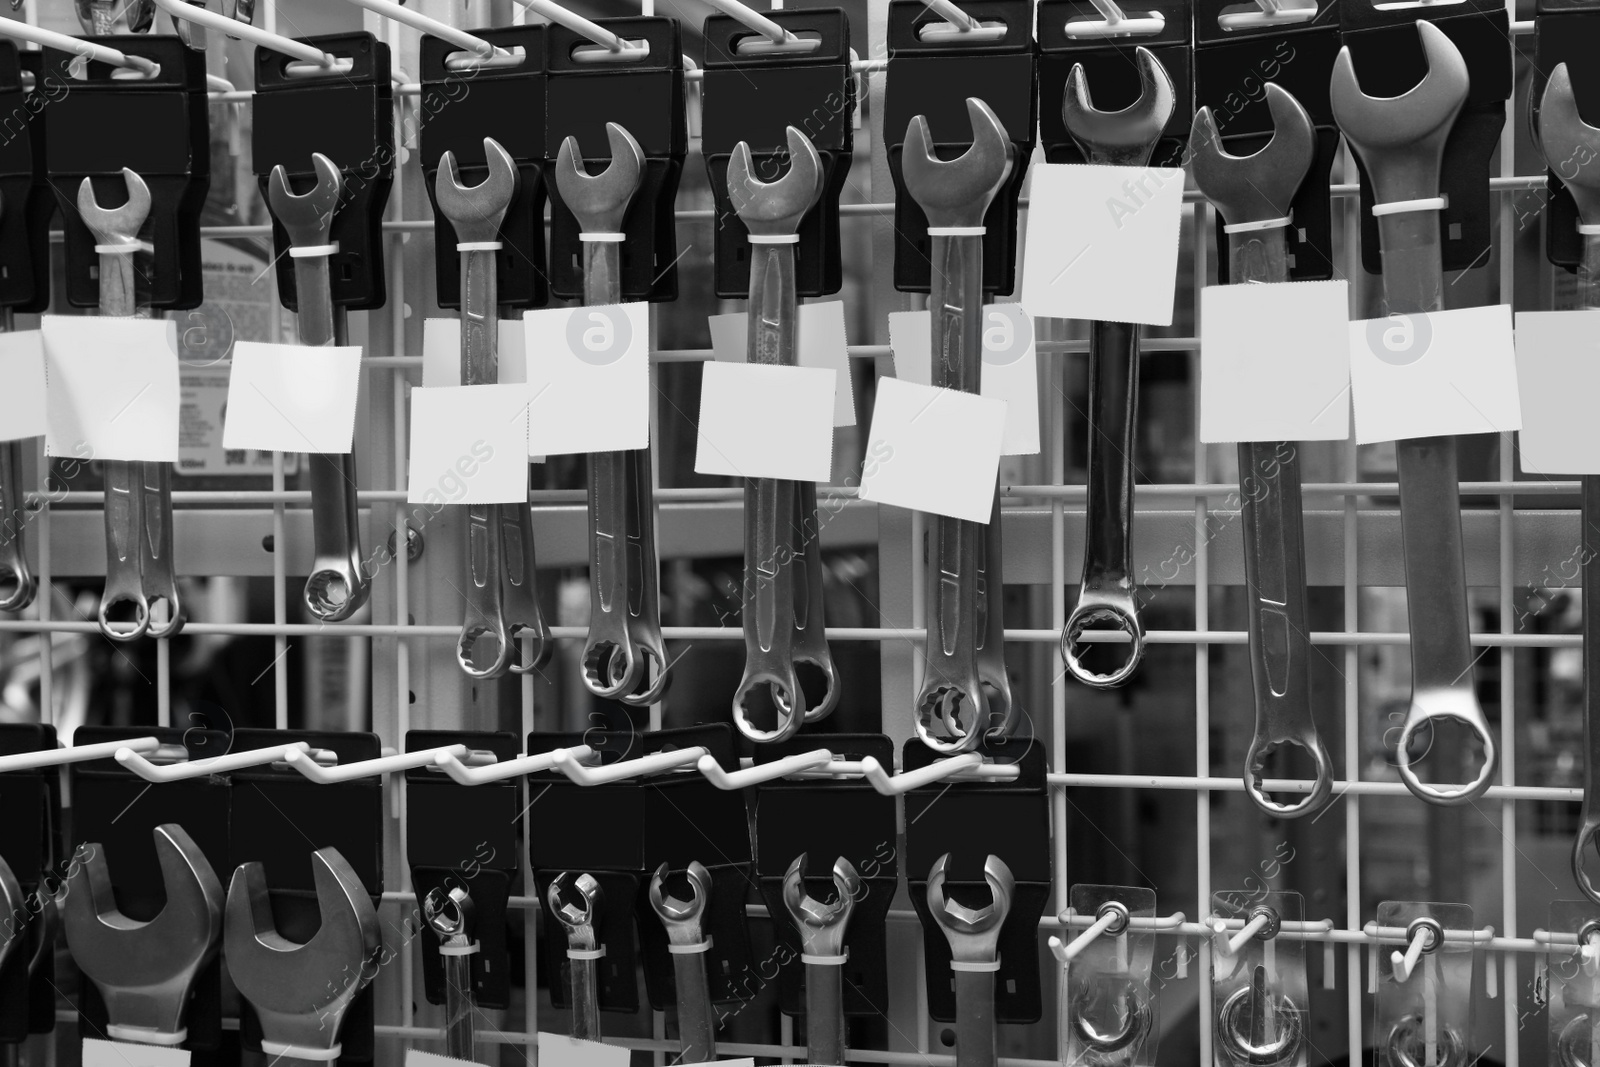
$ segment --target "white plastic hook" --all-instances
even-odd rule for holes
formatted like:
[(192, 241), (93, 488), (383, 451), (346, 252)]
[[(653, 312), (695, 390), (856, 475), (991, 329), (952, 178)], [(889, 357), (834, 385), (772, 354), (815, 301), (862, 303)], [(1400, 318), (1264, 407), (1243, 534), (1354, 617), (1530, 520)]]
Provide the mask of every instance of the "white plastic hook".
[(1238, 932), (1230, 937), (1226, 936), (1228, 921), (1219, 917), (1213, 920), (1212, 927), (1216, 935), (1216, 948), (1219, 953), (1228, 957), (1234, 956), (1252, 939), (1273, 923), (1273, 916), (1264, 910), (1255, 912)]
[(511, 54), (482, 39), (389, 0), (347, 0), (351, 3), (397, 22), (434, 36), (473, 53), (482, 60), (512, 60)]
[(585, 744), (528, 756), (524, 756), (483, 766), (468, 766), (453, 752), (446, 750), (439, 751), (432, 762), (456, 782), (465, 785), (478, 785), (500, 781), (519, 776), (554, 769), (559, 755), (583, 763), (593, 759), (594, 750)]
[(942, 759), (917, 770), (890, 775), (874, 757), (867, 757), (860, 761), (833, 761), (795, 772), (794, 776), (800, 778), (822, 778), (863, 777), (882, 795), (893, 796), (947, 779), (958, 781), (990, 780), (1011, 781), (1017, 778), (1021, 769), (1013, 764), (986, 764), (979, 753), (967, 753), (958, 756)]
[(583, 36), (618, 57), (631, 52), (648, 52), (648, 47), (631, 43), (604, 27), (568, 9), (547, 0), (514, 0), (517, 4), (530, 11)]
[(553, 769), (560, 771), (576, 784), (587, 786), (606, 784), (636, 777), (663, 773), (692, 766), (709, 753), (705, 746), (693, 746), (683, 749), (663, 751), (597, 768), (585, 767), (565, 749), (553, 752)]
[(1418, 921), (1413, 922), (1407, 934), (1408, 940), (1407, 947), (1403, 953), (1397, 950), (1392, 952), (1390, 957), (1396, 979), (1400, 982), (1408, 981), (1418, 961), (1423, 953), (1436, 947), (1443, 935), (1436, 924)]
[(1116, 901), (1108, 901), (1100, 909), (1093, 923), (1079, 934), (1069, 943), (1063, 943), (1059, 937), (1052, 936), (1047, 940), (1051, 951), (1061, 966), (1066, 966), (1094, 940), (1109, 931), (1119, 932), (1129, 926), (1130, 914), (1126, 906)]
[(308, 779), (319, 784), (341, 783), (365, 777), (424, 767), (434, 763), (440, 752), (448, 752), (460, 759), (468, 753), (467, 745), (457, 745), (386, 755), (346, 765), (327, 768), (320, 765), (309, 752), (289, 751), (284, 754), (284, 761)]
[(1249, 4), (1240, 4), (1233, 8), (1226, 8), (1217, 16), (1217, 24), (1221, 29), (1232, 30), (1273, 25), (1291, 25), (1310, 21), (1316, 17), (1319, 9), (1317, 0), (1254, 0), (1253, 6)]
[(781, 48), (798, 46), (800, 42), (797, 37), (770, 19), (737, 0), (706, 0), (711, 6), (743, 23), (744, 25), (768, 38), (772, 45)]
[(1097, 20), (1088, 18), (1068, 20), (1065, 29), (1066, 37), (1073, 39), (1091, 38), (1095, 39), (1124, 36), (1150, 36), (1160, 33), (1165, 27), (1165, 18), (1160, 12), (1151, 11), (1145, 17), (1129, 18), (1114, 0), (1090, 0), (1101, 18)]
[(154, 0), (155, 4), (175, 21), (183, 20), (204, 28), (219, 30), (229, 35), (317, 66), (331, 70), (339, 63), (336, 57), (304, 43), (254, 26), (200, 6), (191, 5), (183, 0)]
[(75, 54), (89, 60), (150, 76), (158, 72), (159, 65), (146, 58), (128, 55), (116, 49), (97, 44), (69, 35), (27, 24), (18, 19), (0, 19), (0, 35)]
[(810, 752), (793, 755), (770, 762), (759, 764), (733, 772), (724, 771), (714, 756), (707, 754), (697, 761), (696, 767), (715, 787), (725, 790), (734, 790), (756, 785), (794, 774), (800, 771), (823, 766), (833, 762), (832, 752), (826, 749), (818, 749)]
[(307, 753), (311, 747), (305, 741), (225, 754), (219, 756), (164, 765), (152, 763), (143, 755), (125, 746), (117, 748), (114, 757), (118, 763), (147, 781), (156, 783), (173, 782), (264, 765), (285, 760), (289, 752)]
[(51, 749), (0, 756), (0, 773), (40, 769), (99, 759), (112, 758), (122, 749), (140, 753), (151, 753), (161, 748), (161, 742), (154, 736), (133, 739)]

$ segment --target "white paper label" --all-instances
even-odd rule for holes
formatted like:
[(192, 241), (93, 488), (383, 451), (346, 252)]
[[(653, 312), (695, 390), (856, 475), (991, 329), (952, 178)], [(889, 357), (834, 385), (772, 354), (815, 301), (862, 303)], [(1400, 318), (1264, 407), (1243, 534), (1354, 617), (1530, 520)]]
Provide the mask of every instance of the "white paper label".
[(539, 1067), (628, 1067), (630, 1055), (629, 1050), (597, 1042), (581, 1040), (569, 1036), (539, 1032), (536, 1037)]
[(526, 444), (528, 406), (522, 385), (489, 385), (412, 389), (407, 503), (438, 505), (526, 502), (528, 489)]
[[(231, 450), (223, 447), (223, 438), (231, 365), (227, 363), (201, 367), (185, 363), (180, 370), (181, 409), (180, 414), (179, 462), (173, 470), (180, 475), (271, 476), (274, 452), (257, 450)], [(298, 473), (302, 457), (300, 452), (282, 454), (286, 476)]]
[(40, 330), (0, 334), (0, 381), (5, 382), (6, 402), (0, 408), (0, 441), (15, 441), (44, 435), (47, 431), (46, 373), (43, 340)]
[[(800, 305), (797, 327), (797, 366), (834, 369), (838, 374), (833, 413), (833, 426), (855, 426), (856, 418), (843, 302), (835, 300)], [(708, 317), (714, 359), (720, 362), (743, 363), (747, 360), (748, 332), (748, 313), (741, 312)]]
[(1519, 439), (1520, 466), (1525, 473), (1548, 475), (1600, 475), (1600, 423), (1595, 419), (1594, 398), (1600, 394), (1600, 310), (1520, 312), (1515, 317), (1516, 362), (1523, 418)]
[(529, 455), (551, 455), (639, 449), (649, 445), (648, 309), (644, 303), (530, 311), (524, 315), (524, 339), (527, 356), (527, 394), (529, 402)]
[(697, 473), (747, 478), (769, 478), (826, 483), (831, 478), (835, 373), (832, 369), (707, 362), (703, 370), (695, 468)]
[(991, 515), (1006, 415), (1006, 403), (982, 396), (886, 378), (880, 379), (859, 492), (862, 499), (988, 524)]
[(312, 347), (241, 341), (234, 346), (223, 438), (223, 448), (346, 455), (352, 448), (361, 366), (360, 347)]
[(189, 1067), (191, 1056), (189, 1050), (130, 1042), (84, 1038), (82, 1050), (82, 1067)]
[[(1032, 318), (1018, 303), (985, 304), (984, 313), (981, 395), (1008, 403), (1002, 455), (1032, 455), (1040, 452), (1037, 362)], [(891, 312), (888, 317), (890, 340), (897, 378), (922, 385), (931, 385), (931, 318), (925, 311)]]
[[(455, 316), (425, 319), (423, 339), (423, 388), (461, 385), (460, 319)], [(497, 338), (499, 375), (497, 384), (526, 383), (526, 352), (523, 321), (519, 319), (500, 320)]]
[(45, 316), (41, 321), (47, 371), (47, 455), (106, 460), (177, 462), (180, 397), (176, 324), (170, 320), (81, 316)]

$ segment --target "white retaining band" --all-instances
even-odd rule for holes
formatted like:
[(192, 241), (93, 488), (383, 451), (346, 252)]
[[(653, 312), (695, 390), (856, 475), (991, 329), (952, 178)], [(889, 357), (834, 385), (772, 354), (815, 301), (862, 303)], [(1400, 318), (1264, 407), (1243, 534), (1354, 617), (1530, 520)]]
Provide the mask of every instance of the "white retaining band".
[(713, 942), (713, 938), (707, 937), (704, 941), (691, 945), (682, 945), (668, 944), (668, 954), (679, 955), (688, 955), (705, 953), (711, 949)]
[(123, 255), (141, 252), (153, 252), (154, 248), (149, 242), (137, 241), (132, 243), (98, 244), (94, 245), (94, 251), (98, 254)]
[(322, 1049), (284, 1044), (263, 1039), (261, 1043), (263, 1052), (269, 1056), (320, 1062), (332, 1062), (338, 1059), (342, 1052), (342, 1044), (335, 1044), (331, 1049)]
[(1236, 233), (1262, 231), (1289, 227), (1292, 223), (1292, 215), (1277, 218), (1223, 225), (1223, 233)]
[(823, 955), (801, 954), (801, 960), (806, 965), (831, 966), (841, 966), (849, 960), (848, 951), (841, 955)]
[(1448, 207), (1448, 196), (1437, 196), (1430, 198), (1375, 204), (1371, 210), (1374, 217), (1381, 217), (1386, 215), (1435, 210), (1442, 210)]
[(618, 232), (587, 232), (578, 234), (581, 243), (621, 243), (626, 240), (627, 234)]
[(597, 960), (606, 956), (606, 949), (603, 945), (595, 949), (576, 949), (568, 948), (567, 953), (567, 959), (574, 961), (584, 961)]
[(776, 245), (787, 244), (798, 244), (800, 239), (798, 233), (794, 234), (751, 234), (747, 236), (750, 244), (772, 244)]
[(441, 945), (439, 950), (441, 956), (468, 956), (480, 952), (480, 944), (475, 941), (467, 945)]
[(187, 1037), (187, 1028), (181, 1028), (175, 1032), (164, 1032), (145, 1027), (111, 1024), (106, 1027), (106, 1034), (111, 1040), (158, 1046), (174, 1047), (183, 1043)]
[(483, 241), (481, 242), (461, 242), (456, 245), (456, 251), (461, 252), (496, 251), (502, 249), (502, 241)]
[(1001, 965), (999, 958), (992, 961), (980, 962), (973, 962), (951, 961), (951, 971), (960, 972), (999, 972)]
[(1600, 235), (1600, 224), (1585, 224), (1581, 222), (1577, 224), (1577, 231), (1580, 235), (1587, 236), (1591, 236)]
[(931, 226), (926, 230), (929, 236), (961, 237), (966, 236), (983, 236), (986, 232), (986, 227), (980, 225), (965, 227), (935, 227)]
[(310, 246), (291, 247), (288, 254), (292, 258), (307, 258), (326, 257), (339, 253), (340, 245), (336, 242), (329, 244)]

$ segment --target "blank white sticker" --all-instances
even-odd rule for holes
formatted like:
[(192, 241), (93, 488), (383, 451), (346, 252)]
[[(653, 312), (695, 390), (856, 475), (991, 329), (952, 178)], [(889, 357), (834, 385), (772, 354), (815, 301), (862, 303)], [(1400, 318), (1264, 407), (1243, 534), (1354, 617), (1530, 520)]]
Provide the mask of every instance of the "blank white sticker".
[(40, 331), (23, 331), (0, 334), (0, 380), (5, 382), (6, 403), (0, 407), (0, 441), (15, 441), (44, 435), (47, 431), (46, 371), (42, 336)]
[(644, 303), (530, 311), (524, 315), (524, 341), (527, 354), (527, 395), (529, 399), (529, 455), (551, 455), (639, 449), (649, 445), (648, 311)]
[[(1018, 302), (984, 306), (983, 353), (981, 395), (1007, 402), (1007, 417), (1001, 455), (1032, 455), (1040, 452), (1037, 360), (1032, 318)], [(922, 385), (931, 385), (931, 320), (927, 310), (907, 312), (891, 312), (887, 317), (896, 378)]]
[(475, 1061), (468, 1061), (416, 1049), (407, 1049), (404, 1063), (405, 1067), (467, 1067), (483, 1067)]
[(106, 460), (176, 462), (178, 458), (180, 395), (176, 323), (170, 320), (79, 316), (45, 316), (41, 321), (47, 371), (47, 455)]
[(1357, 443), (1361, 444), (1431, 436), (1517, 430), (1522, 426), (1510, 309), (1506, 304), (1350, 322), (1349, 327), (1352, 396)]
[(82, 1053), (82, 1067), (189, 1067), (191, 1056), (189, 1050), (128, 1042), (84, 1038)]
[(448, 386), (412, 390), (407, 502), (434, 505), (526, 502), (528, 489), (526, 445), (528, 406), (525, 391), (521, 385)]
[(883, 377), (879, 383), (859, 492), (861, 499), (988, 524), (997, 480), (1007, 404), (1000, 400)]
[(539, 1032), (536, 1037), (539, 1067), (628, 1067), (630, 1056), (629, 1050), (597, 1042), (581, 1040), (569, 1036)]
[(238, 341), (233, 349), (223, 433), (223, 448), (267, 451), (344, 454), (352, 450), (362, 350), (358, 347), (318, 347)]
[(1209, 286), (1201, 290), (1201, 401), (1199, 435), (1202, 442), (1346, 440), (1349, 436), (1349, 404), (1348, 283), (1337, 281)]
[(1600, 395), (1600, 310), (1521, 312), (1515, 316), (1515, 348), (1523, 423), (1519, 436), (1520, 469), (1529, 474), (1564, 475), (1600, 475), (1600, 425), (1595, 418), (1594, 398)]
[[(797, 366), (834, 369), (838, 375), (832, 419), (832, 426), (855, 426), (856, 420), (843, 301), (825, 301), (800, 305), (797, 329)], [(748, 334), (748, 314), (743, 312), (708, 317), (714, 359), (720, 362), (743, 363), (747, 358)]]
[(695, 469), (696, 473), (747, 478), (772, 478), (825, 483), (831, 479), (832, 423), (836, 372), (830, 369), (708, 362), (703, 367)]
[(1036, 316), (1168, 325), (1172, 323), (1182, 210), (1183, 172), (1177, 169), (1074, 165), (1037, 165), (1032, 170), (1020, 303)]
[[(460, 320), (456, 316), (425, 319), (423, 341), (423, 388), (461, 385)], [(526, 383), (526, 352), (524, 340), (524, 325), (521, 319), (500, 319), (497, 338), (499, 370), (498, 384)]]

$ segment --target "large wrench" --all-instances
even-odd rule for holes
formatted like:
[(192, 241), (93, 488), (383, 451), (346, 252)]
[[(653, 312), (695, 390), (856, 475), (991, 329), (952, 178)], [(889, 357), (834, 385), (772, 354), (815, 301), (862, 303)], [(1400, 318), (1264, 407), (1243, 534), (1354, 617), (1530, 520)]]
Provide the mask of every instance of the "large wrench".
[[(598, 1041), (602, 1038), (598, 998), (598, 961), (604, 952), (599, 942), (596, 913), (604, 904), (604, 894), (597, 880), (587, 872), (572, 880), (567, 872), (561, 872), (552, 882), (547, 893), (547, 905), (564, 930), (568, 939), (569, 984), (572, 1015), (571, 1036), (583, 1040)], [(563, 892), (569, 881), (582, 903), (582, 907), (562, 901)]]
[[(469, 188), (460, 184), (453, 152), (446, 152), (441, 159), (434, 191), (439, 208), (455, 230), (460, 254), (460, 293), (461, 382), (466, 386), (498, 383), (498, 322), (496, 250), (499, 246), (499, 228), (518, 189), (519, 177), (514, 161), (498, 142), (484, 138), (488, 175), (482, 183)], [(503, 609), (502, 521), (508, 506), (527, 510), (527, 502), (514, 505), (468, 504), (468, 562), (466, 616), (456, 650), (459, 665), (472, 678), (491, 678), (504, 674), (510, 664), (514, 647)], [(479, 646), (486, 640), (493, 650), (487, 659), (480, 659)]]
[(524, 663), (519, 648), (514, 647), (510, 671), (520, 674), (540, 670), (549, 660), (553, 650), (553, 643), (538, 600), (537, 571), (531, 508), (527, 504), (503, 506), (500, 512), (501, 549), (505, 580), (504, 610), (508, 633), (514, 642), (525, 630), (533, 642), (531, 654)]
[[(1249, 613), (1248, 628), (1256, 711), (1255, 735), (1247, 753), (1244, 786), (1256, 805), (1278, 818), (1301, 817), (1320, 809), (1331, 796), (1332, 766), (1312, 716), (1309, 671), (1311, 648), (1306, 610), (1305, 554), (1298, 459), (1291, 443), (1242, 442), (1238, 445)], [(1283, 87), (1269, 82), (1264, 93), (1276, 128), (1268, 145), (1247, 158), (1226, 153), (1209, 107), (1198, 109), (1190, 135), (1189, 152), (1196, 184), (1222, 215), (1228, 237), (1231, 281), (1236, 284), (1289, 281), (1287, 234), (1290, 206), (1315, 157), (1315, 130), (1303, 106)], [(1273, 800), (1261, 786), (1270, 749), (1287, 742), (1302, 746), (1316, 759), (1315, 788), (1293, 804)]]
[[(1396, 445), (1413, 673), (1412, 698), (1397, 745), (1398, 772), (1409, 789), (1422, 800), (1437, 804), (1461, 804), (1477, 798), (1488, 788), (1497, 762), (1497, 749), (1475, 692), (1462, 539), (1456, 445), (1452, 436), (1400, 440)], [(1437, 197), (1444, 145), (1469, 92), (1469, 73), (1459, 50), (1437, 26), (1420, 20), (1417, 25), (1429, 71), (1419, 84), (1396, 98), (1373, 98), (1360, 91), (1348, 48), (1342, 49), (1331, 76), (1330, 95), (1335, 121), (1367, 170), (1378, 207)], [(1439, 215), (1434, 211), (1413, 209), (1378, 215), (1386, 313), (1406, 317), (1441, 310), (1443, 277)], [(1424, 784), (1411, 766), (1408, 747), (1417, 729), (1451, 718), (1469, 727), (1484, 748), (1484, 763), (1477, 777), (1465, 786), (1446, 788)]]
[[(1078, 600), (1064, 627), (1060, 648), (1068, 671), (1082, 683), (1102, 689), (1120, 686), (1132, 676), (1144, 656), (1145, 636), (1135, 595), (1131, 553), (1138, 407), (1139, 328), (1133, 324), (1094, 320), (1090, 326), (1088, 467), (1085, 559)], [(1145, 167), (1176, 104), (1173, 83), (1161, 63), (1147, 48), (1134, 50), (1141, 83), (1140, 99), (1120, 112), (1102, 112), (1093, 108), (1082, 64), (1073, 66), (1061, 104), (1064, 124), (1089, 164)], [(1124, 631), (1131, 641), (1126, 661), (1105, 674), (1085, 664), (1079, 642), (1086, 630), (1101, 628), (1109, 623)]]
[[(745, 672), (733, 700), (734, 722), (745, 736), (756, 742), (782, 741), (797, 732), (806, 715), (805, 694), (796, 671), (796, 571), (803, 547), (795, 543), (800, 497), (798, 483), (774, 479), (745, 479), (745, 572), (742, 591), (742, 620), (746, 649)], [(756, 178), (749, 144), (741, 140), (730, 157), (727, 178), (731, 204), (751, 235), (747, 362), (791, 367), (797, 364), (798, 302), (795, 277), (795, 249), (798, 226), (820, 196), (823, 176), (820, 158), (808, 137), (792, 125), (786, 131), (790, 165), (783, 175), (769, 184)], [(771, 730), (751, 720), (752, 697), (764, 687), (775, 713)], [(806, 618), (821, 608), (806, 600)]]
[(843, 966), (848, 956), (844, 942), (855, 905), (865, 886), (854, 866), (841, 855), (831, 869), (835, 892), (833, 901), (824, 905), (807, 894), (804, 883), (807, 856), (804, 852), (791, 863), (782, 882), (783, 901), (800, 936), (805, 975), (806, 1005), (807, 1063), (822, 1065), (844, 1065), (846, 1031), (843, 1010)]
[[(9, 593), (0, 593), (0, 611), (11, 612), (22, 611), (32, 603), (38, 586), (26, 559), (24, 533), (27, 520), (22, 464), (22, 441), (0, 441), (0, 590), (10, 589)], [(0, 309), (0, 332), (10, 332), (13, 328), (13, 311), (8, 307)]]
[(985, 858), (984, 875), (992, 896), (992, 903), (980, 909), (971, 909), (945, 897), (944, 890), (949, 853), (936, 860), (928, 879), (926, 893), (927, 907), (950, 944), (957, 1008), (956, 1037), (956, 1067), (995, 1067), (997, 1060), (997, 1035), (994, 1000), (999, 938), (1011, 905), (1015, 886), (1013, 875), (1004, 861), (992, 853)]
[[(307, 608), (317, 619), (330, 623), (348, 619), (367, 602), (371, 581), (363, 565), (359, 537), (356, 470), (353, 452), (339, 455), (308, 454), (312, 502), (314, 561), (302, 595)], [(291, 189), (286, 168), (275, 166), (269, 179), (268, 200), (272, 213), (290, 237), (298, 300), (298, 332), (300, 344), (313, 347), (336, 345), (336, 312), (332, 298), (329, 266), (331, 225), (340, 207), (342, 180), (340, 169), (326, 156), (318, 152), (311, 155), (317, 183), (307, 193), (296, 195)]]
[(711, 1004), (705, 958), (711, 942), (705, 937), (702, 920), (709, 906), (712, 883), (710, 873), (697, 861), (690, 861), (686, 874), (694, 895), (686, 902), (665, 894), (664, 885), (670, 867), (662, 863), (651, 879), (648, 894), (651, 906), (667, 932), (674, 963), (680, 1050), (679, 1063), (702, 1063), (716, 1060), (716, 1025)]
[[(936, 155), (927, 119), (919, 114), (909, 122), (901, 163), (907, 190), (927, 217), (932, 244), (929, 306), (932, 344), (931, 385), (976, 394), (981, 385), (983, 309), (982, 266), (984, 215), (1012, 170), (1014, 149), (1003, 125), (987, 104), (975, 97), (966, 101), (972, 133), (971, 145), (960, 158), (945, 162)], [(915, 732), (927, 745), (941, 752), (960, 753), (976, 748), (991, 725), (1002, 726), (1009, 718), (1009, 689), (1000, 660), (1000, 677), (984, 674), (984, 663), (993, 664), (1003, 649), (993, 638), (1003, 634), (998, 583), (985, 590), (986, 567), (999, 563), (997, 515), (992, 512), (990, 527), (941, 515), (929, 517), (925, 609), (927, 628), (924, 675), (917, 700)], [(1006, 708), (993, 717), (984, 681), (1001, 696)]]
[(803, 579), (794, 585), (795, 632), (792, 645), (792, 656), (796, 663), (809, 665), (819, 674), (825, 686), (823, 699), (806, 707), (803, 718), (804, 723), (818, 722), (830, 715), (837, 705), (839, 697), (839, 680), (826, 639), (824, 612), (825, 580), (820, 544), (821, 530), (818, 518), (816, 483), (807, 481), (795, 482), (797, 493), (793, 544), (799, 547), (795, 564), (803, 568)]

